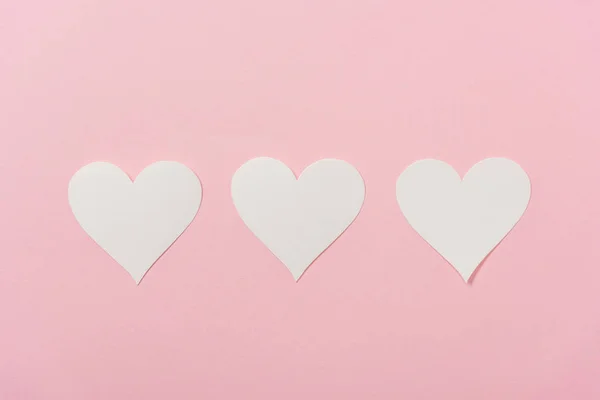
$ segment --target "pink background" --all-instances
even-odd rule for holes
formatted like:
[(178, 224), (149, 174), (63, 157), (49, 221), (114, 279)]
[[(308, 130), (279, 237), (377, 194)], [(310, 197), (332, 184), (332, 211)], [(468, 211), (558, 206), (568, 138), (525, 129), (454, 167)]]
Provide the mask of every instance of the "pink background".
[[(320, 399), (583, 400), (600, 398), (600, 212), (600, 78), (600, 3), (591, 0), (423, 1), (361, 0), (187, 0), (0, 0), (0, 224), (3, 261), (0, 266), (0, 398), (8, 400)], [(399, 210), (394, 196), (396, 176), (417, 158), (436, 157), (453, 164), (462, 175), (473, 163), (490, 156), (504, 156), (518, 161), (531, 176), (534, 191), (528, 212), (469, 285), (409, 227)], [(239, 220), (229, 195), (229, 179), (240, 164), (255, 156), (279, 157), (297, 172), (321, 157), (337, 157), (354, 164), (366, 180), (367, 196), (363, 211), (344, 235), (312, 265), (299, 284)], [(133, 176), (154, 160), (177, 160), (191, 167), (203, 181), (204, 201), (195, 222), (136, 287), (132, 279), (79, 228), (67, 204), (67, 183), (78, 167), (96, 160), (112, 161)]]

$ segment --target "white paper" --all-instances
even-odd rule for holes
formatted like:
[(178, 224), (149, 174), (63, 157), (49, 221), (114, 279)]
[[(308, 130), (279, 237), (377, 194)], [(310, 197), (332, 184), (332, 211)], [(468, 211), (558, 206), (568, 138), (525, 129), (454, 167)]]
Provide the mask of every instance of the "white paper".
[(531, 194), (530, 180), (521, 167), (513, 161), (503, 158), (490, 158), (477, 163), (465, 176), (463, 181), (452, 167), (442, 161), (430, 159), (418, 161), (408, 167), (398, 178), (396, 188), (397, 200), (402, 211), (411, 226), (458, 271), (465, 281), (469, 279), (478, 266), (509, 232), (519, 220), (526, 210)]
[(80, 169), (72, 178), (69, 185), (69, 202), (75, 217), (86, 233), (112, 257), (139, 283), (147, 271), (184, 231), (193, 220), (199, 208), (202, 196), (202, 188), (199, 180), (189, 168), (177, 162), (162, 161), (150, 165), (140, 173), (133, 183), (126, 173), (113, 164), (102, 162), (95, 162)]
[(295, 280), (299, 279), (312, 262), (338, 238), (354, 220), (360, 211), (364, 200), (365, 190), (363, 179), (355, 168), (345, 161), (330, 159), (320, 160), (307, 167), (297, 180), (292, 171), (283, 163), (271, 158), (262, 157), (250, 160), (239, 168), (233, 176), (231, 190), (234, 204), (243, 221), (248, 227), (291, 272)]

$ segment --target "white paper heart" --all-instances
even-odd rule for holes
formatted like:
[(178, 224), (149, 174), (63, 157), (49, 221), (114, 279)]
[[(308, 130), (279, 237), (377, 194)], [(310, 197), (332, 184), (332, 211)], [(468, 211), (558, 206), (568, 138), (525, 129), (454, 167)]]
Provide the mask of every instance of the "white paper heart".
[(202, 196), (201, 184), (196, 175), (187, 167), (177, 162), (162, 161), (150, 165), (141, 172), (133, 183), (123, 171), (113, 164), (102, 162), (95, 162), (84, 167), (74, 174), (69, 184), (69, 202), (75, 217), (86, 233), (95, 241), (113, 258), (139, 283), (147, 271), (187, 228), (194, 218), (199, 208)]
[(283, 163), (271, 158), (262, 157), (250, 160), (240, 167), (233, 176), (231, 189), (234, 205), (245, 224), (290, 271), (295, 280), (299, 279), (312, 262), (336, 240), (354, 220), (360, 211), (364, 200), (365, 190), (363, 179), (355, 168), (345, 161), (330, 159), (320, 160), (307, 167), (297, 180), (292, 171)]
[(402, 211), (411, 226), (458, 271), (466, 282), (479, 265), (510, 231), (524, 214), (530, 198), (531, 190), (529, 177), (518, 164), (506, 158), (490, 158), (479, 162), (470, 169), (462, 181), (460, 177), (452, 167), (442, 161), (430, 159), (417, 161), (406, 169), (397, 180), (396, 189), (397, 200)]

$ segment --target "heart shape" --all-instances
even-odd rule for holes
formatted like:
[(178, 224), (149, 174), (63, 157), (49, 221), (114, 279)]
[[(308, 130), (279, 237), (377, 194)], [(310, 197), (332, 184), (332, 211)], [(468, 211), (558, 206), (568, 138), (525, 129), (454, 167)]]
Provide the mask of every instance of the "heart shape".
[(360, 211), (364, 200), (365, 190), (363, 179), (355, 168), (347, 162), (334, 159), (322, 159), (307, 167), (297, 179), (294, 174), (283, 162), (270, 158), (262, 157), (249, 160), (237, 170), (232, 179), (231, 191), (234, 204), (240, 216), (246, 225), (289, 270), (297, 281), (315, 259), (333, 243), (347, 228), (354, 220)]
[(75, 217), (86, 233), (128, 272), (138, 284), (149, 269), (186, 229), (194, 218), (199, 208), (202, 196), (202, 189), (199, 179), (188, 167), (176, 162), (162, 161), (150, 165), (141, 172), (134, 182), (117, 166), (104, 162), (96, 162), (85, 166), (75, 173), (69, 184), (69, 202)]
[(465, 281), (469, 280), (474, 271), (490, 252), (495, 248), (517, 223), (526, 210), (531, 195), (531, 187), (529, 178), (523, 169), (513, 161), (503, 158), (490, 158), (479, 162), (471, 168), (462, 180), (456, 171), (450, 166), (442, 161), (430, 159), (418, 161), (408, 167), (398, 178), (396, 186), (397, 201), (408, 222), (420, 235), (458, 271)]

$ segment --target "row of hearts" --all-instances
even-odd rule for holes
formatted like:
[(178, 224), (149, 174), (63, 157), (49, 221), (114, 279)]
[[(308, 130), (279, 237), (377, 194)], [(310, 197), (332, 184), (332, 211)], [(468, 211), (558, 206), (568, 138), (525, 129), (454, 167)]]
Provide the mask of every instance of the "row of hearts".
[[(466, 282), (484, 258), (492, 251), (517, 223), (527, 208), (531, 190), (529, 178), (518, 164), (506, 158), (489, 158), (474, 165), (462, 180), (452, 167), (441, 161), (428, 159), (415, 162), (402, 173), (396, 183), (397, 201), (409, 224), (460, 273)], [(249, 160), (237, 170), (232, 178), (231, 193), (235, 207), (246, 225), (290, 271), (295, 279), (299, 279), (313, 261), (335, 241), (354, 220), (362, 208), (365, 192), (363, 179), (357, 170), (347, 162), (333, 159), (320, 160), (307, 167), (297, 179), (289, 167), (275, 159), (262, 157)], [(202, 197), (202, 187), (196, 175), (181, 163), (162, 161), (150, 165), (140, 173), (134, 182), (119, 168), (110, 163), (98, 162), (87, 165), (74, 174), (69, 184), (69, 202), (75, 217), (86, 233), (123, 267), (139, 283), (147, 271), (184, 231), (197, 214)]]

